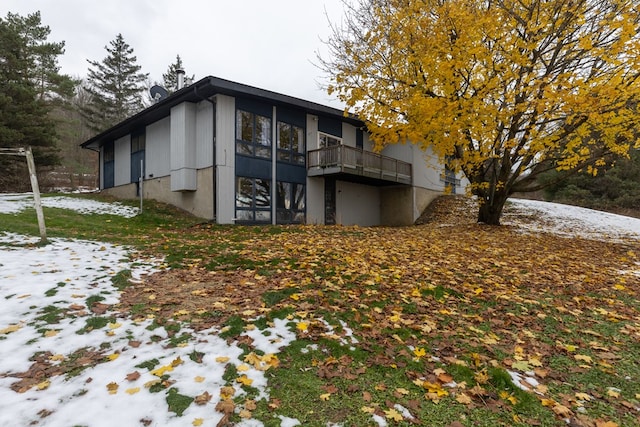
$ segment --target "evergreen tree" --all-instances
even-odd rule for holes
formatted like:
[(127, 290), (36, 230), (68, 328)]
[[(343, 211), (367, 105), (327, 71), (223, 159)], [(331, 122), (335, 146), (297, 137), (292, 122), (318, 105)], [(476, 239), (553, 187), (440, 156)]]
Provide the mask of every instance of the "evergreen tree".
[[(32, 146), (36, 162), (40, 170), (56, 164), (59, 160), (56, 147), (58, 136), (56, 132), (56, 124), (50, 113), (53, 108), (64, 104), (73, 94), (73, 81), (70, 77), (59, 73), (57, 58), (64, 53), (64, 42), (55, 43), (47, 41), (50, 31), (49, 27), (42, 25), (40, 13), (36, 12), (25, 17), (10, 13), (4, 19), (0, 18), (0, 147), (6, 148)], [(4, 156), (0, 160), (0, 189), (22, 189), (17, 185), (25, 179), (26, 170), (23, 159)]]
[(100, 132), (114, 125), (144, 108), (143, 93), (145, 89), (145, 84), (148, 74), (140, 72), (141, 66), (136, 64), (137, 58), (133, 54), (133, 49), (124, 40), (122, 34), (118, 34), (115, 39), (105, 48), (108, 54), (101, 62), (88, 60), (91, 67), (88, 72), (88, 76), (85, 90), (90, 94), (90, 101), (83, 109), (83, 114), (87, 121), (90, 128), (95, 132)]
[[(163, 76), (163, 85), (166, 90), (170, 93), (174, 92), (178, 89), (177, 84), (177, 70), (185, 70), (180, 55), (177, 55), (175, 63), (172, 63), (168, 68), (167, 72)], [(195, 79), (195, 75), (193, 75), (187, 79), (189, 79), (192, 81)]]

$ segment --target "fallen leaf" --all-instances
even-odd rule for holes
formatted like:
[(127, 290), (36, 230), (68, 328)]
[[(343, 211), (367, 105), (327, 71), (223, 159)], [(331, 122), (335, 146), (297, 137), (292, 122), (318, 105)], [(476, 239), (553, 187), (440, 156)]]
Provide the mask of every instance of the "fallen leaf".
[(18, 331), (21, 327), (21, 325), (11, 325), (3, 329), (0, 329), (0, 335), (8, 334), (14, 332)]
[(106, 387), (110, 395), (111, 394), (116, 394), (118, 390), (119, 386), (117, 383), (113, 382), (112, 382), (108, 384), (107, 385)]
[(466, 404), (465, 405), (472, 403), (472, 399), (466, 394), (465, 393), (461, 393), (456, 396), (456, 401), (462, 404)]
[(134, 372), (127, 374), (125, 378), (128, 381), (135, 381), (140, 378), (140, 374), (138, 371), (134, 371)]
[(51, 384), (49, 380), (45, 380), (37, 384), (36, 387), (39, 390), (44, 390), (48, 388), (49, 388), (50, 384)]
[[(212, 395), (206, 391), (199, 395), (194, 398), (194, 402), (198, 405), (203, 405), (207, 403), (212, 399)], [(225, 400), (227, 399), (222, 399)]]
[(396, 421), (403, 421), (403, 416), (395, 409), (391, 408), (387, 410), (384, 410), (385, 416), (387, 418)]
[(330, 393), (325, 393), (320, 395), (320, 399), (324, 401), (328, 401), (330, 399), (331, 395)]
[(250, 386), (253, 382), (253, 380), (249, 378), (245, 375), (239, 376), (241, 377), (236, 378), (236, 382), (240, 383), (246, 386)]
[(227, 363), (230, 359), (230, 357), (224, 356), (218, 356), (220, 357), (216, 357), (215, 361), (219, 363)]
[(227, 414), (230, 414), (234, 412), (235, 408), (235, 404), (231, 399), (227, 399), (217, 403), (216, 408), (215, 406), (216, 411)]
[(194, 376), (194, 381), (200, 383), (204, 381), (205, 379), (205, 378), (200, 376), (196, 376), (195, 378)]
[(125, 390), (126, 393), (132, 395), (138, 393), (140, 391), (140, 387), (136, 387), (134, 388), (130, 388)]
[(204, 418), (196, 418), (192, 421), (192, 425), (197, 427), (198, 426), (202, 426), (204, 420), (202, 419)]
[(220, 395), (223, 400), (229, 399), (233, 397), (236, 391), (234, 387), (228, 386), (226, 386), (221, 388)]
[(252, 417), (252, 413), (249, 411), (245, 409), (243, 409), (239, 412), (239, 416), (244, 419), (249, 419)]

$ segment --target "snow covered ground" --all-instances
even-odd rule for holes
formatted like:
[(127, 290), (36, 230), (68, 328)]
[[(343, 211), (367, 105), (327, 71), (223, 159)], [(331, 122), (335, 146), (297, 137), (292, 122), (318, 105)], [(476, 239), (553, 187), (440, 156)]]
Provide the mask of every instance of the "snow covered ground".
[[(103, 304), (116, 304), (119, 295), (111, 280), (119, 271), (130, 270), (134, 279), (158, 267), (158, 261), (132, 259), (127, 249), (105, 243), (51, 238), (51, 244), (39, 248), (25, 243), (36, 243), (38, 238), (0, 232), (0, 426), (65, 426), (78, 425), (95, 427), (119, 425), (183, 426), (190, 425), (216, 426), (224, 414), (213, 409), (224, 393), (241, 396), (243, 392), (238, 383), (232, 391), (225, 389), (224, 371), (230, 363), (235, 365), (241, 378), (266, 395), (265, 369), (277, 356), (268, 356), (295, 339), (295, 334), (283, 319), (265, 330), (253, 329), (245, 333), (254, 339), (254, 346), (268, 355), (263, 358), (245, 360), (239, 347), (220, 338), (217, 330), (193, 331), (184, 326), (179, 333), (192, 335), (190, 340), (168, 349), (169, 333), (161, 326), (154, 327), (152, 319), (109, 318), (114, 315), (108, 311), (99, 315), (88, 315), (88, 301), (100, 299)], [(541, 230), (599, 238), (628, 239), (640, 240), (640, 220), (568, 206), (514, 199), (511, 206), (512, 214), (503, 222), (533, 232)], [(136, 210), (121, 205), (60, 196), (43, 198), (44, 205), (90, 213), (106, 213), (128, 216), (136, 215)], [(168, 380), (179, 395), (204, 396), (204, 405), (190, 404), (180, 418), (167, 409), (170, 393), (163, 387), (160, 392), (151, 392), (159, 383)], [(26, 195), (0, 195), (0, 213), (16, 213), (31, 206), (32, 200)], [(79, 366), (75, 376), (56, 375), (47, 381), (48, 374), (61, 365)], [(88, 329), (88, 322), (97, 317), (110, 320)], [(297, 420), (281, 417), (283, 427), (298, 425)], [(262, 426), (258, 420), (246, 420), (244, 426)], [(205, 354), (202, 360), (192, 357), (196, 352)], [(41, 379), (30, 383), (29, 378)]]

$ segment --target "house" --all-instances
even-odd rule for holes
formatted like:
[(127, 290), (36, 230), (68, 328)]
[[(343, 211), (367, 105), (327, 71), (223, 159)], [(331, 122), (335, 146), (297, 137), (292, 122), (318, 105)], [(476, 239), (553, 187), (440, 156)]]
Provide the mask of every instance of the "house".
[(438, 163), (436, 156), (412, 144), (389, 145), (380, 153), (374, 153), (363, 122), (337, 109), (277, 93), (214, 77), (206, 77), (173, 93), (146, 109), (86, 141), (80, 146), (99, 152), (100, 188), (103, 192), (121, 198), (135, 198), (139, 195), (172, 204), (197, 216), (223, 224), (284, 224), (405, 225), (412, 224), (428, 204), (447, 187), (460, 189), (460, 180)]

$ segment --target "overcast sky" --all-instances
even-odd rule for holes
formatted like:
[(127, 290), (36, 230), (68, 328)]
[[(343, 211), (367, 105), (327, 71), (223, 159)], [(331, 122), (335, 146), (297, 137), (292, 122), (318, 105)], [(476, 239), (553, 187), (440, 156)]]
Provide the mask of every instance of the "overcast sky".
[(326, 77), (317, 67), (316, 52), (327, 52), (323, 42), (330, 33), (329, 22), (340, 22), (344, 9), (340, 0), (102, 0), (1, 0), (0, 14), (4, 19), (9, 11), (25, 16), (36, 11), (41, 11), (42, 23), (51, 28), (50, 41), (65, 41), (65, 54), (59, 58), (62, 73), (77, 77), (86, 77), (88, 65), (87, 59), (101, 61), (107, 54), (105, 47), (119, 32), (133, 49), (138, 63), (153, 81), (162, 81), (162, 75), (179, 53), (188, 75), (195, 74), (196, 80), (210, 75), (340, 108), (341, 104), (319, 87)]

